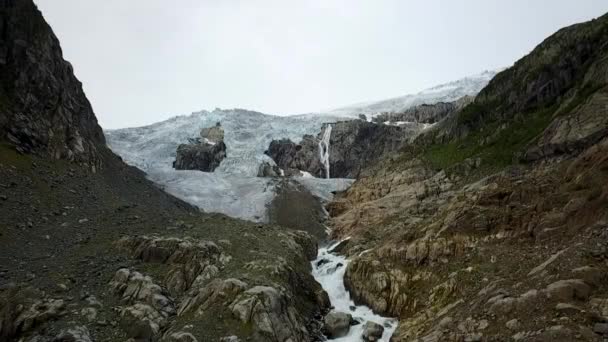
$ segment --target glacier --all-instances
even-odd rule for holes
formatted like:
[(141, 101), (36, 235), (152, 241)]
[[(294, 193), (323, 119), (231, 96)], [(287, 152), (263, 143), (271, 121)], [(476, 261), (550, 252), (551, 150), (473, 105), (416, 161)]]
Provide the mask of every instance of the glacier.
[(474, 96), (480, 92), (490, 81), (495, 75), (503, 69), (496, 70), (488, 70), (481, 73), (423, 90), (417, 93), (383, 100), (360, 103), (347, 106), (327, 111), (328, 114), (340, 116), (355, 116), (359, 114), (364, 114), (371, 117), (384, 112), (394, 113), (401, 112), (413, 107), (424, 104), (435, 104), (441, 102), (453, 102), (465, 96)]
[[(162, 187), (167, 192), (208, 212), (219, 212), (232, 217), (261, 222), (267, 221), (267, 207), (275, 195), (276, 179), (257, 177), (259, 167), (262, 162), (274, 163), (264, 152), (272, 140), (286, 138), (299, 142), (305, 134), (317, 135), (321, 131), (323, 124), (345, 119), (337, 116), (314, 114), (287, 116), (275, 116), (240, 109), (224, 110), (217, 109), (212, 111), (199, 111), (186, 116), (179, 116), (147, 126), (104, 131), (110, 148), (126, 162), (143, 170), (151, 180)], [(188, 138), (198, 137), (201, 128), (214, 126), (219, 121), (225, 132), (225, 142), (227, 146), (227, 155), (215, 172), (209, 173), (192, 170), (175, 170), (172, 166), (178, 145), (188, 142)], [(296, 178), (316, 196), (325, 201), (331, 201), (332, 192), (346, 190), (354, 180), (338, 179), (320, 179), (308, 177)]]
[[(288, 116), (270, 115), (242, 109), (203, 111), (195, 112), (189, 115), (177, 116), (164, 121), (141, 127), (108, 130), (104, 131), (109, 147), (127, 163), (143, 170), (150, 179), (169, 193), (206, 211), (222, 213), (232, 217), (261, 222), (268, 221), (267, 209), (275, 195), (277, 180), (257, 177), (259, 167), (262, 162), (274, 163), (264, 152), (272, 140), (286, 138), (298, 143), (305, 134), (318, 135), (326, 124), (324, 135), (319, 144), (323, 145), (321, 159), (328, 165), (329, 138), (331, 134), (331, 122), (354, 119), (360, 114), (373, 115), (383, 112), (397, 112), (422, 104), (431, 104), (456, 100), (463, 96), (474, 96), (486, 85), (497, 72), (486, 72), (425, 90), (418, 93), (382, 101), (345, 107), (336, 110)], [(188, 139), (198, 137), (202, 128), (214, 126), (219, 121), (225, 132), (225, 142), (227, 146), (227, 156), (213, 173), (173, 169), (172, 165), (179, 144), (188, 143)], [(347, 179), (323, 179), (304, 174), (296, 180), (324, 202), (331, 201), (334, 192), (347, 189), (354, 181)]]

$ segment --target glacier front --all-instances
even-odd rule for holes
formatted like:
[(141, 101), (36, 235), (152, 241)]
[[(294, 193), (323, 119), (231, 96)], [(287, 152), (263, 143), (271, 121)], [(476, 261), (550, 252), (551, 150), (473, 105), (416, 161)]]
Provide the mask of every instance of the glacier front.
[[(273, 139), (287, 138), (298, 143), (305, 134), (318, 135), (324, 123), (345, 119), (334, 116), (312, 114), (281, 117), (241, 109), (227, 110), (217, 110), (211, 111), (200, 111), (187, 116), (179, 116), (144, 127), (109, 130), (105, 132), (109, 147), (128, 163), (145, 171), (150, 179), (164, 188), (167, 192), (208, 212), (217, 212), (238, 218), (255, 221), (267, 221), (267, 207), (275, 195), (276, 179), (256, 177), (261, 163), (265, 162), (274, 163), (264, 152)], [(227, 156), (213, 173), (190, 170), (176, 170), (172, 167), (178, 144), (187, 143), (189, 138), (197, 137), (202, 128), (213, 126), (219, 121), (225, 132), (225, 141), (227, 148)], [(346, 189), (353, 180), (302, 178), (302, 184), (315, 195), (324, 200), (330, 200), (332, 192)]]

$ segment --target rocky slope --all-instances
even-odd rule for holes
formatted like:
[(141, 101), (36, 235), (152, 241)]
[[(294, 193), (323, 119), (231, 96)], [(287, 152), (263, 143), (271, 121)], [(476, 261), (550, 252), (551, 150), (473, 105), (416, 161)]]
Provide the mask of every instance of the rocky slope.
[(345, 250), (351, 259), (346, 271), (346, 284), (357, 299), (382, 313), (400, 318), (399, 328), (393, 337), (394, 341), (492, 341), (515, 340), (538, 341), (601, 341), (608, 337), (607, 239), (608, 171), (608, 69), (608, 15), (595, 20), (560, 30), (512, 67), (497, 75), (471, 104), (453, 113), (396, 155), (364, 170), (359, 180), (329, 206), (335, 236), (352, 236)]
[(89, 104), (68, 63), (63, 60), (59, 43), (31, 0), (0, 1), (0, 34), (2, 104), (0, 112), (0, 309), (0, 341), (152, 341), (239, 341), (311, 341), (318, 333), (316, 315), (328, 305), (326, 295), (312, 277), (310, 261), (316, 256), (316, 241), (308, 234), (273, 225), (264, 225), (203, 213), (165, 193), (145, 178), (143, 172), (126, 165), (106, 148), (104, 138)]
[(104, 145), (105, 140), (89, 102), (84, 95), (81, 84), (73, 75), (72, 65), (62, 59), (62, 52), (57, 39), (34, 5), (31, 1), (4, 1), (0, 7), (2, 21), (0, 27), (0, 121), (0, 139), (9, 141), (23, 152), (32, 152), (58, 159), (66, 159), (85, 164), (95, 170), (101, 166), (99, 147)]

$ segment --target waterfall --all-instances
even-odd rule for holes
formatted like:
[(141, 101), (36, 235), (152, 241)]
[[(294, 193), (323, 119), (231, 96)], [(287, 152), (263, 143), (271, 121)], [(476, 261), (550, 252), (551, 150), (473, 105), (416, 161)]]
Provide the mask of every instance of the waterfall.
[(329, 151), (330, 141), (332, 128), (331, 124), (327, 124), (324, 131), (321, 139), (319, 142), (319, 146), (320, 162), (324, 165), (326, 176), (328, 180), (330, 177), (330, 166), (329, 157), (330, 159)]
[(348, 334), (343, 337), (331, 340), (333, 342), (357, 342), (362, 341), (362, 337), (364, 325), (368, 320), (384, 326), (384, 332), (382, 337), (378, 342), (388, 342), (397, 328), (398, 322), (396, 318), (383, 317), (373, 312), (371, 308), (363, 305), (356, 305), (344, 285), (344, 275), (349, 262), (347, 258), (332, 251), (341, 242), (338, 242), (330, 246), (319, 248), (317, 258), (312, 263), (312, 274), (315, 279), (327, 293), (334, 311), (348, 313), (360, 324), (351, 326)]

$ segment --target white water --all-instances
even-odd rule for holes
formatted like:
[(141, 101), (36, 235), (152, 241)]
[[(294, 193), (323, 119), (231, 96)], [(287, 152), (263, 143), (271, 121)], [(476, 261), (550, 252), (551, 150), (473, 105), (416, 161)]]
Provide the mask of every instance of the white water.
[[(331, 341), (344, 342), (358, 342), (362, 341), (363, 326), (368, 320), (384, 326), (384, 332), (381, 341), (388, 342), (396, 329), (398, 323), (396, 319), (383, 317), (374, 313), (369, 307), (360, 305), (356, 306), (349, 293), (345, 288), (344, 283), (344, 274), (349, 261), (343, 256), (330, 252), (338, 243), (331, 246), (319, 249), (317, 258), (312, 263), (312, 275), (328, 294), (331, 303), (334, 308), (332, 311), (350, 313), (354, 318), (362, 323), (351, 327), (348, 335), (340, 338), (334, 339)], [(317, 263), (323, 259), (328, 261), (317, 267)], [(354, 306), (354, 310), (350, 309)]]
[(325, 169), (326, 177), (328, 180), (330, 177), (330, 166), (329, 155), (330, 141), (332, 128), (331, 124), (327, 124), (323, 134), (322, 138), (319, 142), (319, 146), (320, 160), (323, 164)]

